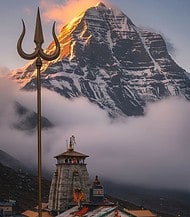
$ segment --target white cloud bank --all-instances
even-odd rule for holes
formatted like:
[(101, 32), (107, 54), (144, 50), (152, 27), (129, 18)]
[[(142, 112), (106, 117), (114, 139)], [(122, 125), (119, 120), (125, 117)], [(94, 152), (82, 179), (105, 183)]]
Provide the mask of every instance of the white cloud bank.
[[(53, 157), (58, 154), (63, 153), (66, 149), (66, 141), (71, 135), (75, 135), (77, 143), (75, 147), (77, 151), (82, 152), (90, 156), (87, 160), (89, 173), (92, 175), (98, 175), (116, 182), (156, 187), (173, 188), (190, 190), (190, 175), (189, 171), (190, 159), (190, 103), (183, 99), (179, 98), (171, 98), (163, 100), (157, 103), (151, 104), (147, 107), (146, 115), (142, 117), (130, 117), (126, 119), (111, 121), (105, 112), (100, 109), (95, 105), (90, 103), (85, 98), (79, 98), (71, 101), (48, 90), (42, 90), (42, 105), (43, 115), (57, 126), (52, 129), (43, 131), (42, 137), (43, 153), (43, 166), (51, 171), (54, 170), (56, 161)], [(19, 91), (17, 87), (6, 81), (1, 79), (0, 84), (0, 148), (5, 151), (21, 160), (33, 165), (37, 164), (37, 140), (36, 135), (16, 130), (11, 126), (18, 118), (15, 114), (13, 108), (13, 101), (16, 100), (26, 107), (35, 110), (36, 105), (36, 92), (31, 93)]]

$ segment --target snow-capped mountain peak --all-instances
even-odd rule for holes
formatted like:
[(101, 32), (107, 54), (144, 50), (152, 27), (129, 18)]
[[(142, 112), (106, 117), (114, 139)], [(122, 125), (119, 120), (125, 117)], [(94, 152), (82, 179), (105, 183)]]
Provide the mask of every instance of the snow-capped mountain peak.
[[(160, 34), (144, 30), (134, 25), (132, 21), (120, 10), (115, 8), (110, 8), (100, 2), (95, 6), (88, 9), (78, 16), (73, 18), (68, 24), (64, 26), (58, 36), (61, 48), (61, 54), (57, 59), (51, 62), (44, 61), (42, 71), (42, 86), (69, 98), (77, 97), (81, 96), (86, 97), (92, 102), (98, 104), (101, 108), (106, 109), (111, 116), (117, 116), (122, 115), (126, 116), (143, 114), (145, 105), (149, 102), (156, 101), (168, 96), (180, 95), (190, 99), (190, 81), (185, 72), (181, 67), (177, 65), (168, 53), (165, 42)], [(12, 72), (12, 77), (18, 80), (24, 89), (30, 90), (36, 88), (36, 79), (34, 62), (30, 62), (23, 69)], [(54, 49), (53, 41), (48, 47), (46, 52), (51, 53)]]

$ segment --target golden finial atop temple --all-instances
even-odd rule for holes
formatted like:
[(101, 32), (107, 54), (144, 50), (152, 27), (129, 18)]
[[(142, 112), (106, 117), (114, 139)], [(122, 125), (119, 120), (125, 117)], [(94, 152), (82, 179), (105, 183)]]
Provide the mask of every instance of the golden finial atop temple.
[(68, 147), (68, 151), (74, 151), (74, 144), (76, 144), (75, 137), (73, 134), (70, 138), (69, 146)]

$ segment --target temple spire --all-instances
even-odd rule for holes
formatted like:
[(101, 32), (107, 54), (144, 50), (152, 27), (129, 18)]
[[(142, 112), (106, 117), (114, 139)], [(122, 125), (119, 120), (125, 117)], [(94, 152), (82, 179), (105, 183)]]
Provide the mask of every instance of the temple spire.
[[(85, 160), (88, 156), (82, 153), (78, 152), (74, 150), (75, 141), (75, 137), (73, 135), (70, 137), (70, 141), (68, 141), (67, 151), (64, 152), (54, 157), (57, 159), (56, 168), (55, 172), (53, 176), (49, 196), (48, 209), (54, 212), (62, 212), (70, 206), (75, 204), (76, 200), (80, 202), (84, 200), (85, 204), (89, 202), (89, 176), (86, 165)], [(80, 198), (81, 194), (85, 196)], [(74, 195), (76, 196), (74, 199)]]
[(100, 185), (100, 182), (98, 176), (97, 177), (96, 175), (95, 180), (93, 183), (94, 186)]

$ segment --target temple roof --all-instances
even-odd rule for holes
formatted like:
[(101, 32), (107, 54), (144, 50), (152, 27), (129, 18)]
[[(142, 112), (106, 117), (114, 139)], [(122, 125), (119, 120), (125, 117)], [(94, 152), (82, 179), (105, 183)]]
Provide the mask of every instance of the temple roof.
[(67, 151), (60, 154), (54, 157), (56, 158), (56, 159), (64, 157), (73, 157), (85, 159), (86, 157), (90, 157), (89, 156), (79, 152), (74, 151), (74, 145), (76, 144), (74, 135), (73, 134), (70, 138), (70, 141), (68, 145), (67, 144), (68, 148), (67, 146)]
[(84, 158), (89, 157), (89, 156), (79, 152), (77, 152), (73, 150), (69, 150), (67, 151), (62, 153), (62, 154), (55, 156), (55, 158), (66, 157), (77, 157)]

